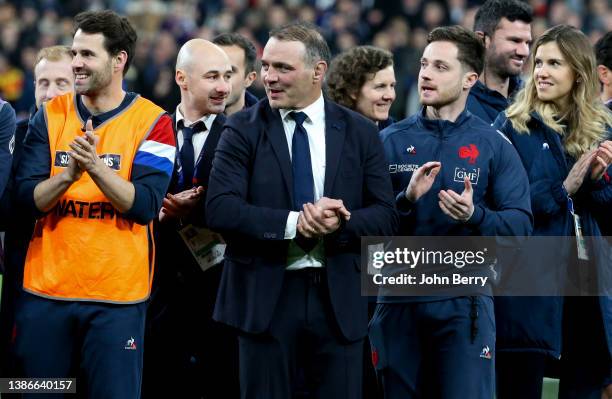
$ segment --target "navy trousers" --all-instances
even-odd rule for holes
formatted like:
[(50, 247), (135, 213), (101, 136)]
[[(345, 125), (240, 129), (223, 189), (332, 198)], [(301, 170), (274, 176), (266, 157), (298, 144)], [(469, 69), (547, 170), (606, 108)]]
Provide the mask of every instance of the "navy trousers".
[(363, 339), (356, 341), (346, 341), (340, 333), (334, 318), (323, 271), (316, 270), (289, 271), (285, 272), (285, 280), (269, 331), (264, 334), (240, 334), (239, 340), (240, 386), (242, 399), (288, 399), (292, 398), (333, 399), (360, 399), (362, 386)]
[[(48, 299), (29, 294), (23, 293), (18, 302), (16, 314), (16, 336), (15, 347), (16, 355), (25, 377), (76, 377), (77, 394), (90, 399), (140, 399), (143, 358), (143, 343), (146, 303), (123, 305), (89, 302), (65, 301)], [(54, 396), (61, 399), (64, 394), (58, 394)], [(32, 399), (41, 395), (31, 394)]]
[(495, 329), (492, 297), (458, 297), (430, 302), (394, 303), (379, 304), (371, 321), (369, 335), (376, 369), (381, 377), (385, 399), (492, 399), (494, 392)]

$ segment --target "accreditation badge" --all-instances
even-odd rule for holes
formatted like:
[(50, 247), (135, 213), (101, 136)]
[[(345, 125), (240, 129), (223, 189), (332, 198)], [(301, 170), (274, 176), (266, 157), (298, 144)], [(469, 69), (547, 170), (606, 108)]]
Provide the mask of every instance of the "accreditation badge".
[(575, 235), (577, 247), (577, 251), (578, 259), (588, 261), (589, 257), (586, 244), (584, 237), (579, 215), (575, 211), (573, 202), (572, 198), (568, 195), (568, 207), (571, 214), (573, 218)]
[(220, 263), (223, 259), (226, 246), (222, 238), (219, 234), (215, 233), (208, 229), (190, 224), (180, 229), (178, 232), (203, 272)]
[(581, 224), (579, 215), (575, 213), (572, 213), (574, 223), (575, 235), (577, 247), (577, 255), (580, 260), (589, 261), (589, 255), (587, 249), (586, 242), (584, 238)]

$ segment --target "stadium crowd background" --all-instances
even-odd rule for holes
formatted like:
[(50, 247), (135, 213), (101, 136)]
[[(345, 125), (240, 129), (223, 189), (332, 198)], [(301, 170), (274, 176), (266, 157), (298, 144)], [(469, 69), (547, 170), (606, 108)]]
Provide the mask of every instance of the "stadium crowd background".
[[(41, 0), (35, 1), (0, 1), (0, 96), (13, 104), (19, 118), (27, 117), (29, 109), (34, 102), (33, 65), (39, 48), (59, 44), (71, 44), (73, 33), (73, 17), (80, 11), (110, 8), (129, 17), (137, 28), (139, 38), (134, 63), (126, 79), (128, 88), (150, 99), (171, 113), (180, 101), (178, 88), (174, 81), (174, 68), (178, 49), (189, 39), (199, 37), (210, 40), (219, 33), (238, 32), (252, 40), (260, 53), (268, 37), (268, 31), (294, 19), (299, 19), (312, 22), (320, 27), (328, 42), (334, 55), (355, 45), (370, 44), (390, 50), (394, 55), (397, 84), (397, 98), (391, 110), (392, 117), (399, 119), (414, 112), (419, 107), (415, 84), (419, 66), (417, 60), (426, 44), (427, 33), (435, 27), (452, 24), (461, 24), (471, 29), (476, 9), (484, 1), (474, 0), (283, 0), (90, 0), (85, 2), (78, 0)], [(612, 14), (609, 0), (528, 0), (534, 9), (535, 19), (532, 25), (534, 41), (546, 28), (562, 23), (568, 23), (583, 30), (593, 42), (612, 28)], [(260, 98), (263, 94), (259, 81), (251, 89)]]

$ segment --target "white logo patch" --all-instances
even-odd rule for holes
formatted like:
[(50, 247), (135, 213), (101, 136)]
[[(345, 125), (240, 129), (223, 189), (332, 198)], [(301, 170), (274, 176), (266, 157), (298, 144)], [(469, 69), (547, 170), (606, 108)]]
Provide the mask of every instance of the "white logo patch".
[(415, 164), (390, 164), (389, 167), (389, 171), (391, 174), (395, 173), (412, 172), (416, 171), (419, 167), (419, 165)]
[(124, 347), (125, 350), (135, 350), (137, 349), (135, 339), (132, 337), (129, 338), (131, 339), (128, 339)]
[(465, 177), (468, 177), (472, 185), (477, 185), (479, 178), (480, 168), (464, 168), (456, 167), (454, 173), (454, 181), (462, 183), (464, 182)]

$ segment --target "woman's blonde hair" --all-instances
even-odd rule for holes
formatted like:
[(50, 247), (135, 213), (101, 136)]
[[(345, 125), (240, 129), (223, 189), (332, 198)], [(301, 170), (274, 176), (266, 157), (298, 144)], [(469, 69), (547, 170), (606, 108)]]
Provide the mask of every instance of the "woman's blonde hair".
[[(608, 126), (612, 126), (612, 116), (599, 99), (599, 82), (596, 70), (595, 56), (588, 38), (580, 31), (570, 25), (558, 25), (549, 29), (537, 39), (531, 53), (532, 69), (523, 89), (519, 91), (513, 104), (507, 109), (506, 113), (514, 128), (520, 133), (529, 133), (527, 125), (531, 118), (530, 113), (534, 111), (538, 113), (545, 124), (561, 135), (567, 135), (564, 141), (565, 151), (576, 159), (599, 144), (605, 137)], [(554, 103), (541, 101), (537, 95), (534, 73), (534, 56), (541, 45), (551, 42), (555, 42), (574, 73), (575, 81), (572, 87), (570, 105), (565, 109), (560, 109)]]

